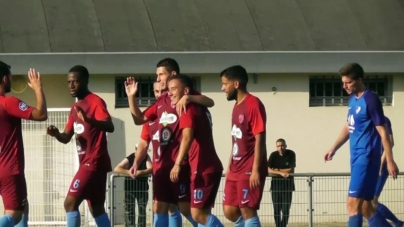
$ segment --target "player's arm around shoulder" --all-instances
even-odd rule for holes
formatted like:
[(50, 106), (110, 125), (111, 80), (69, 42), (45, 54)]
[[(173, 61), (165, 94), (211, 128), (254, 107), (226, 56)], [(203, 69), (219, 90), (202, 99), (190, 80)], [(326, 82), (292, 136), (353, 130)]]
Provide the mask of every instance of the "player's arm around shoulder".
[(215, 105), (214, 100), (206, 96), (201, 94), (201, 93), (195, 91), (189, 95), (183, 97), (188, 99), (189, 102), (194, 103), (210, 108), (214, 106)]

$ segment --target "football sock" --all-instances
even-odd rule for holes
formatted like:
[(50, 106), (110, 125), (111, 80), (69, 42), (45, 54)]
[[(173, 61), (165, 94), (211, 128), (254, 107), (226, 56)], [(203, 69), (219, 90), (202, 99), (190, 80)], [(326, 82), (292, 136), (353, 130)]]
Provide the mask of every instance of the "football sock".
[(210, 214), (207, 221), (206, 225), (202, 225), (200, 224), (197, 226), (202, 227), (224, 227), (224, 226), (220, 221), (215, 215)]
[(67, 221), (67, 225), (65, 226), (70, 227), (80, 227), (81, 222), (80, 218), (80, 214), (79, 211), (70, 211), (72, 212), (67, 212), (66, 215)]
[(393, 227), (387, 222), (386, 218), (379, 213), (377, 209), (373, 216), (368, 219), (369, 227)]
[(362, 227), (363, 221), (363, 216), (360, 214), (356, 214), (352, 216), (349, 216), (348, 225), (348, 227)]
[(174, 213), (169, 215), (169, 227), (182, 227), (182, 215), (180, 213), (178, 209), (174, 212)]
[(21, 221), (16, 225), (14, 226), (17, 227), (28, 227), (28, 214), (23, 214)]
[(389, 209), (389, 208), (384, 205), (385, 204), (379, 203), (377, 207), (378, 212), (382, 215), (387, 219), (393, 222), (395, 226), (402, 226), (403, 224), (403, 222), (398, 219)]
[(111, 223), (109, 218), (107, 214), (108, 213), (104, 213), (100, 215), (95, 218), (95, 221), (98, 227), (111, 227)]
[(154, 214), (154, 225), (152, 226), (157, 227), (168, 227), (169, 225), (169, 219), (168, 214)]
[(186, 218), (191, 224), (193, 227), (198, 227), (198, 223), (193, 219), (191, 215), (188, 215)]
[(261, 227), (260, 221), (258, 216), (256, 216), (247, 220), (245, 220), (245, 227)]
[(245, 225), (245, 224), (244, 220), (242, 216), (241, 215), (235, 223), (235, 227), (244, 227)]
[(5, 215), (1, 217), (0, 220), (0, 227), (13, 227), (15, 223), (14, 222), (14, 218), (13, 220), (12, 216), (8, 215)]

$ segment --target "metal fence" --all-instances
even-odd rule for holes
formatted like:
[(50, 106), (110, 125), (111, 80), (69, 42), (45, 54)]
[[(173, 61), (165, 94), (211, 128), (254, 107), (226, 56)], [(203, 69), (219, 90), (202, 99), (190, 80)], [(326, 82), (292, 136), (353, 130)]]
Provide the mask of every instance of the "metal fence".
[[(260, 219), (263, 226), (274, 226), (274, 207), (279, 209), (279, 204), (273, 202), (272, 196), (284, 195), (289, 193), (292, 195), (292, 199), (289, 217), (289, 227), (296, 226), (322, 227), (329, 226), (346, 226), (347, 220), (346, 204), (347, 192), (350, 177), (350, 173), (332, 173), (316, 174), (312, 173), (306, 174), (303, 173), (299, 174), (294, 174), (294, 181), (295, 189), (292, 193), (289, 189), (279, 189), (270, 190), (271, 180), (275, 180), (281, 184), (287, 179), (267, 177), (264, 192), (259, 213)], [(135, 225), (132, 221), (140, 216), (139, 220), (145, 222), (147, 226), (151, 226), (153, 218), (152, 203), (152, 187), (150, 178), (146, 184), (138, 185), (131, 188), (125, 187), (125, 183), (127, 184), (128, 178), (120, 175), (112, 175), (110, 179), (110, 215), (113, 226), (137, 226), (142, 227), (137, 220)], [(397, 180), (388, 180), (380, 198), (380, 201), (390, 208), (399, 218), (404, 218), (404, 208), (402, 205), (404, 201), (404, 193), (401, 192), (404, 187), (404, 176), (400, 174)], [(224, 217), (222, 209), (222, 201), (224, 185), (224, 177), (223, 179), (216, 200), (215, 207), (211, 210), (226, 226), (233, 226), (233, 224)], [(128, 200), (128, 192), (137, 195), (140, 199), (132, 199)], [(133, 207), (135, 202), (138, 208), (134, 212), (127, 208)], [(184, 217), (184, 226), (191, 226)], [(142, 199), (146, 195), (148, 195), (148, 200)], [(150, 189), (145, 188), (148, 183)]]

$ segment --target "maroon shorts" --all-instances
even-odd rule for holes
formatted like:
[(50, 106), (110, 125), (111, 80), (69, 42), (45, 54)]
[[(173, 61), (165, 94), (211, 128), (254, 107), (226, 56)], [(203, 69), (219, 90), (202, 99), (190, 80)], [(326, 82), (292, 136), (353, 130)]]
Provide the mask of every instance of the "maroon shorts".
[(107, 174), (106, 172), (90, 171), (80, 167), (73, 179), (68, 192), (68, 196), (76, 197), (87, 200), (88, 206), (104, 206), (106, 197), (106, 190)]
[(193, 195), (191, 202), (191, 208), (206, 209), (213, 208), (218, 190), (220, 185), (222, 176), (222, 172), (217, 173), (213, 173), (201, 175), (195, 175), (191, 182), (191, 191)]
[(2, 198), (5, 210), (23, 211), (27, 200), (27, 189), (25, 177), (22, 173), (18, 175), (15, 175), (0, 177), (0, 194)]
[(249, 185), (250, 184), (249, 180), (244, 180), (234, 181), (226, 180), (224, 191), (223, 200), (223, 205), (233, 206), (242, 208), (247, 207), (259, 210), (260, 204), (262, 198), (265, 182), (265, 178), (260, 181), (260, 187), (256, 188), (252, 190)]
[(179, 202), (190, 202), (190, 170), (189, 166), (181, 166), (178, 182), (172, 183), (170, 179), (170, 173), (171, 169), (164, 169), (158, 170), (152, 179), (153, 185), (154, 200), (161, 202), (176, 204)]

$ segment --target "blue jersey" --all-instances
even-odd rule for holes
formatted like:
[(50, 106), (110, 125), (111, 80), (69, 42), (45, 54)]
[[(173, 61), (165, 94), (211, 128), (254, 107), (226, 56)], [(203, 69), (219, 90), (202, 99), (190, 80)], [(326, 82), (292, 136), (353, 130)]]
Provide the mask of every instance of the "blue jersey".
[(362, 96), (358, 98), (354, 95), (351, 96), (349, 101), (348, 116), (349, 133), (351, 158), (351, 164), (363, 164), (371, 162), (380, 162), (380, 157), (382, 153), (382, 146), (381, 139), (377, 130), (376, 131), (376, 126), (383, 126), (386, 122), (381, 102), (377, 94), (367, 89)]

